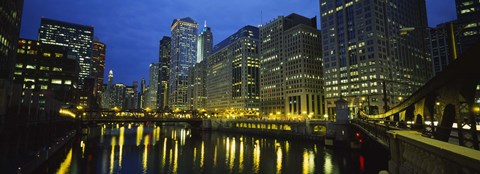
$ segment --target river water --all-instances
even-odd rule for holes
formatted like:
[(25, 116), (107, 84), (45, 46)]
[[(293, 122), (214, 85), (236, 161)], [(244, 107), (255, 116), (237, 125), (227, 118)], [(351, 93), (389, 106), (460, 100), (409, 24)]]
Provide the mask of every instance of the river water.
[(238, 173), (284, 173), (288, 174), (315, 173), (376, 173), (387, 168), (388, 157), (385, 150), (366, 142), (367, 150), (352, 151), (348, 150), (335, 150), (324, 147), (323, 143), (293, 139), (281, 139), (215, 132), (204, 132), (193, 130), (181, 125), (146, 125), (145, 124), (107, 124), (96, 127), (90, 128), (89, 133), (72, 141), (63, 151), (57, 153), (50, 161), (38, 170), (39, 173), (123, 173), (127, 174), (142, 173), (183, 173), (187, 174), (200, 173), (213, 173), (217, 174)]

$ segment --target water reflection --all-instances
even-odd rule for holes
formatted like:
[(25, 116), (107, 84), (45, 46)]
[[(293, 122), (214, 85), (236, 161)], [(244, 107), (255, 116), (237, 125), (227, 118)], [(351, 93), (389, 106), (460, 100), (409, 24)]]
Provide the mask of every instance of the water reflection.
[[(326, 149), (321, 145), (309, 141), (291, 140), (286, 140), (227, 134), (216, 132), (203, 132), (193, 131), (189, 129), (170, 126), (133, 124), (106, 124), (90, 130), (90, 134), (72, 145), (68, 153), (49, 166), (50, 171), (58, 171), (58, 173), (371, 173), (375, 173), (384, 168), (376, 162), (357, 152), (348, 152), (344, 151), (338, 152)], [(385, 159), (373, 159), (385, 163)]]

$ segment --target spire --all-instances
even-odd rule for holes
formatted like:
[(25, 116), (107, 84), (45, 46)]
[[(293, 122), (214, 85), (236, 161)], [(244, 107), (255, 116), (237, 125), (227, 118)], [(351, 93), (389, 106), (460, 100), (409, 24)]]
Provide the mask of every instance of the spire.
[(113, 77), (113, 70), (110, 70), (109, 73), (109, 77)]
[(207, 21), (205, 19), (204, 24), (204, 28), (207, 28)]

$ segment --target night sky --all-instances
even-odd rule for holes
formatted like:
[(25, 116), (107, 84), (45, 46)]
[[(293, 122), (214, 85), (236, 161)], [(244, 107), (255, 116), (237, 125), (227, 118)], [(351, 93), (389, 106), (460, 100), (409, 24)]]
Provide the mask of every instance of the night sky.
[[(41, 17), (45, 17), (58, 20), (94, 26), (96, 36), (107, 45), (106, 66), (106, 75), (111, 68), (114, 72), (114, 83), (123, 83), (130, 86), (133, 81), (139, 81), (144, 77), (148, 82), (148, 67), (150, 63), (158, 62), (158, 53), (159, 41), (164, 35), (169, 36), (171, 23), (175, 18), (192, 17), (202, 27), (205, 20), (212, 29), (215, 44), (232, 34), (245, 25), (252, 25), (257, 26), (262, 23), (266, 23), (278, 16), (285, 16), (291, 13), (297, 13), (308, 17), (319, 16), (319, 0), (313, 0), (25, 0), (22, 24), (21, 38), (36, 39)], [(454, 0), (427, 0), (427, 11), (429, 19), (429, 26), (433, 26), (456, 18)]]

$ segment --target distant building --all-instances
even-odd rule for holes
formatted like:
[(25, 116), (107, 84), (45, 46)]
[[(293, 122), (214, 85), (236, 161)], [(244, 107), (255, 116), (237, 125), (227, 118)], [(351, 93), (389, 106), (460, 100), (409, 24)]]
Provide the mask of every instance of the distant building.
[(198, 110), (205, 109), (207, 96), (206, 95), (206, 83), (207, 69), (206, 60), (204, 60), (199, 63), (196, 63), (195, 66), (191, 67), (189, 70), (188, 79), (189, 77), (188, 83), (188, 85), (189, 83), (187, 96), (189, 100), (188, 103), (189, 110)]
[(213, 49), (213, 35), (211, 31), (211, 28), (206, 26), (206, 20), (204, 26), (204, 27), (199, 36), (198, 35), (197, 52), (197, 59), (196, 63), (199, 63), (212, 53)]
[(198, 24), (191, 18), (188, 17), (180, 19), (175, 19), (172, 24), (171, 29), (171, 56), (169, 80), (169, 105), (171, 109), (177, 109), (185, 110), (189, 109), (187, 105), (188, 99), (187, 100), (188, 80), (188, 69), (193, 66), (196, 62), (197, 50), (197, 42)]
[(137, 109), (136, 103), (137, 101), (136, 96), (136, 92), (135, 81), (133, 86), (127, 86), (123, 84), (114, 84), (113, 81), (113, 72), (111, 69), (109, 72), (108, 78), (108, 82), (103, 89), (102, 94), (102, 99), (101, 108), (109, 110), (115, 109), (124, 110), (133, 110)]
[(104, 75), (106, 52), (106, 45), (97, 39), (97, 40), (93, 42), (93, 47), (92, 54), (93, 52), (92, 61), (92, 74), (94, 75), (96, 82), (95, 87), (95, 91), (94, 91), (96, 95), (101, 91), (102, 91), (102, 87), (104, 82)]
[[(324, 73), (326, 102), (329, 116), (334, 116), (335, 102), (341, 97), (348, 101), (352, 114), (361, 109), (371, 114), (387, 112), (391, 106), (395, 106), (422, 86), (432, 77), (432, 65), (428, 49), (427, 21), (425, 0), (411, 0), (391, 1), (387, 3), (383, 1), (362, 0), (358, 1), (344, 0), (321, 0), (320, 3)], [(402, 32), (402, 28), (416, 28), (408, 33)]]
[(261, 42), (260, 47), (261, 53), (260, 68), (260, 93), (262, 101), (261, 104), (261, 115), (277, 118), (277, 117), (290, 118), (320, 118), (324, 113), (323, 76), (321, 42), (321, 33), (316, 27), (316, 17), (312, 18), (307, 18), (294, 13), (285, 17), (281, 16), (260, 27), (260, 36)]
[(167, 106), (168, 108), (168, 85), (170, 66), (171, 54), (171, 38), (166, 36), (165, 36), (160, 40), (159, 57), (159, 89), (157, 95), (157, 100), (159, 109), (166, 109)]
[[(17, 61), (15, 65), (14, 80), (17, 84), (22, 84), (22, 103), (37, 103), (38, 105), (39, 112), (44, 112), (50, 103), (48, 102), (49, 98), (55, 100), (65, 106), (77, 107), (78, 101), (77, 81), (79, 69), (77, 61), (67, 57), (68, 49), (67, 47), (40, 43), (35, 40), (21, 39), (18, 42)], [(35, 101), (25, 99), (32, 97), (28, 95), (38, 95)]]
[(74, 56), (79, 63), (81, 70), (79, 74), (78, 84), (80, 89), (85, 89), (85, 79), (94, 77), (94, 74), (92, 74), (92, 53), (94, 30), (93, 26), (88, 26), (84, 25), (66, 22), (50, 19), (42, 18), (38, 35), (38, 39), (41, 43), (48, 44), (64, 46), (69, 48), (69, 56)]
[(5, 122), (5, 118), (7, 114), (8, 103), (9, 103), (12, 97), (12, 82), (13, 74), (15, 66), (14, 67), (15, 62), (17, 46), (17, 42), (20, 34), (20, 28), (22, 16), (23, 6), (24, 0), (10, 0), (8, 1), (1, 1), (0, 4), (0, 126), (3, 126)]
[(157, 96), (159, 88), (158, 82), (159, 80), (159, 63), (151, 63), (149, 67), (150, 72), (149, 73), (149, 82), (148, 90), (146, 94), (145, 100), (146, 100), (145, 104), (145, 108), (147, 108), (147, 107), (153, 110), (157, 110), (158, 109), (157, 102)]
[(206, 85), (206, 111), (213, 115), (222, 116), (234, 116), (238, 117), (245, 116), (257, 116), (260, 108), (260, 97), (259, 90), (260, 82), (259, 78), (260, 74), (259, 69), (260, 65), (259, 40), (259, 32), (257, 27), (249, 26), (245, 26), (215, 46), (214, 52), (206, 59), (207, 66)]

